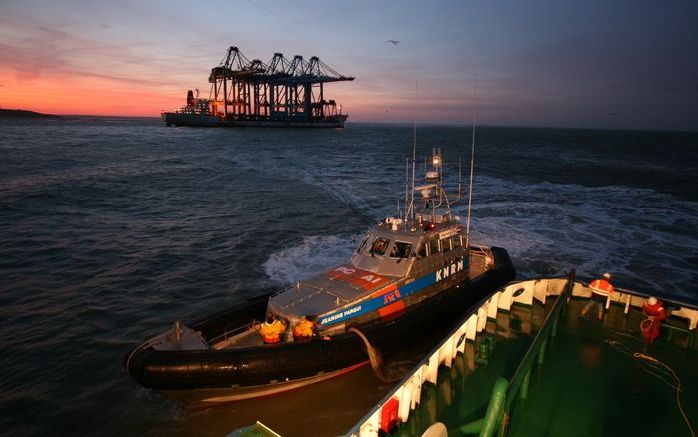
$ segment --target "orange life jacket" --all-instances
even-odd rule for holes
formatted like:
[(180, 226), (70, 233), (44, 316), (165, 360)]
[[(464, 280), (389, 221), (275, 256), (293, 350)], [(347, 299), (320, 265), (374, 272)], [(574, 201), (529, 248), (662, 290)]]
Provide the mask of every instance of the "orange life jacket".
[(604, 279), (596, 279), (589, 284), (589, 287), (592, 291), (594, 293), (605, 296), (612, 294), (615, 290), (614, 286)]
[(266, 322), (260, 326), (259, 331), (263, 338), (264, 343), (276, 343), (280, 342), (280, 334), (284, 332), (286, 328), (285, 324), (279, 320), (275, 320), (274, 322), (270, 324)]
[(661, 301), (657, 300), (656, 304), (650, 305), (647, 303), (644, 304), (643, 309), (644, 313), (648, 316), (650, 316), (659, 321), (664, 320), (667, 316), (666, 311)]
[(294, 337), (298, 338), (305, 337), (311, 337), (314, 333), (314, 324), (310, 321), (304, 318), (302, 318), (295, 326), (293, 330)]

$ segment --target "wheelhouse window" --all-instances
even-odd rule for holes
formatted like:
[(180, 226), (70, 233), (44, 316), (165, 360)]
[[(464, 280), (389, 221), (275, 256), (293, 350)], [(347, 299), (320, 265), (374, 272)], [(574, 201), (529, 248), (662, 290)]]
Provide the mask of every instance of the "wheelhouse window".
[(439, 245), (439, 240), (437, 239), (431, 239), (429, 245), (430, 243), (430, 255), (440, 252)]
[(390, 254), (390, 257), (395, 258), (409, 258), (412, 250), (412, 243), (400, 242), (395, 242)]
[(370, 251), (370, 255), (384, 255), (390, 243), (389, 239), (382, 237), (377, 237), (373, 242)]
[(362, 253), (364, 250), (368, 241), (369, 237), (369, 235), (365, 235), (367, 236), (363, 239), (363, 241), (357, 250), (358, 253)]
[(449, 238), (442, 239), (441, 242), (442, 251), (445, 253), (450, 251), (451, 249), (452, 251), (452, 247), (451, 243), (452, 243), (450, 236)]
[(455, 235), (451, 238), (452, 242), (452, 245), (453, 249), (456, 249), (461, 247), (462, 245), (461, 235)]
[(422, 258), (427, 256), (427, 244), (423, 243), (419, 246), (418, 253), (419, 257), (423, 257)]

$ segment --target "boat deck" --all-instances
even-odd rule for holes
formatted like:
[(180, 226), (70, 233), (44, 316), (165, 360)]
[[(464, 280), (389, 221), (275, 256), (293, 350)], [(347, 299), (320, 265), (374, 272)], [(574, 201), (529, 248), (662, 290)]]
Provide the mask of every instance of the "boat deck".
[[(626, 317), (620, 306), (613, 306), (602, 323), (594, 317), (588, 318), (579, 317), (584, 301), (573, 301), (558, 338), (549, 352), (536, 380), (531, 386), (529, 400), (521, 401), (510, 425), (511, 435), (690, 435), (676, 400), (675, 380), (667, 369), (632, 354), (639, 353), (652, 357), (669, 366), (680, 379), (682, 408), (695, 428), (698, 424), (698, 351), (689, 345), (688, 336), (663, 327), (664, 336), (647, 347), (642, 340), (639, 327), (644, 317), (639, 311), (631, 311)], [(670, 332), (673, 341), (667, 341)]]
[[(668, 365), (680, 379), (682, 409), (695, 429), (698, 425), (698, 350), (685, 330), (662, 328), (662, 336), (647, 348), (642, 341), (639, 328), (644, 316), (634, 308), (626, 316), (622, 305), (612, 305), (602, 322), (597, 319), (594, 310), (584, 318), (579, 315), (587, 300), (574, 298), (566, 305), (560, 319), (557, 335), (548, 342), (542, 363), (533, 366), (528, 387), (522, 390), (512, 405), (506, 433), (513, 436), (550, 435), (580, 436), (597, 435), (691, 435), (676, 400), (675, 382), (671, 374), (651, 362), (633, 357), (634, 352), (648, 355)], [(409, 421), (401, 425), (392, 435), (419, 435), (436, 421), (443, 422), (447, 426), (449, 436), (469, 435), (466, 425), (484, 417), (496, 378), (501, 377), (511, 379), (553, 303), (551, 298), (546, 306), (536, 302), (532, 307), (513, 306), (510, 312), (499, 312), (496, 322), (490, 321), (474, 343), (467, 343), (464, 354), (456, 356), (451, 368), (441, 372), (436, 385), (424, 385), (419, 407), (411, 413)], [(680, 321), (670, 320), (672, 324), (683, 326)]]
[[(349, 266), (340, 266), (316, 276), (305, 282), (300, 282), (296, 285), (279, 294), (272, 296), (272, 306), (276, 314), (291, 315), (289, 308), (297, 314), (321, 314), (329, 308), (333, 308), (341, 302), (342, 305), (368, 297), (377, 290), (385, 289), (397, 281), (375, 274), (370, 275), (375, 278), (370, 284), (359, 278), (371, 273), (360, 269), (354, 269)], [(216, 350), (232, 348), (263, 346), (262, 340), (255, 325), (211, 345)], [(488, 248), (474, 247), (470, 253), (469, 264), (469, 275), (472, 280), (483, 274), (492, 267), (493, 256)], [(349, 269), (353, 271), (349, 274), (344, 274)], [(286, 336), (290, 335), (290, 329)]]

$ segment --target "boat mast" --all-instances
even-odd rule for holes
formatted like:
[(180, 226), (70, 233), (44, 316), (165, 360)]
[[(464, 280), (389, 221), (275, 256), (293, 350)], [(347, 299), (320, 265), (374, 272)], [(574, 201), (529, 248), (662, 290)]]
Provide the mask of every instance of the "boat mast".
[[(411, 197), (409, 209), (410, 218), (414, 218), (414, 194), (415, 188), (416, 154), (416, 125), (418, 97), (418, 80), (415, 83), (415, 103), (413, 117), (413, 145), (412, 168), (412, 176)], [(406, 220), (407, 218), (407, 212), (406, 214)]]

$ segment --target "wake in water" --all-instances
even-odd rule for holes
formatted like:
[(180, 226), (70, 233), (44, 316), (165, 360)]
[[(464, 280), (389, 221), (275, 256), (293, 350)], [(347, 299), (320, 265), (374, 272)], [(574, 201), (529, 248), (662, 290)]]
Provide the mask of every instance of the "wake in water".
[[(472, 241), (478, 244), (499, 246), (508, 249), (520, 277), (551, 276), (562, 275), (575, 267), (580, 278), (589, 279), (603, 271), (612, 271), (618, 285), (647, 292), (658, 291), (689, 296), (694, 295), (696, 277), (695, 266), (698, 259), (698, 242), (686, 218), (698, 216), (698, 204), (694, 202), (678, 202), (670, 196), (645, 189), (621, 187), (588, 187), (546, 183), (513, 185), (500, 179), (485, 176), (477, 178), (473, 210)], [(273, 253), (265, 264), (265, 272), (277, 284), (290, 284), (299, 279), (348, 260), (361, 234), (351, 235), (307, 236), (299, 245)], [(466, 217), (465, 205), (456, 205), (454, 214)], [(379, 212), (372, 210), (367, 215), (377, 216)]]
[[(0, 262), (1, 344), (5, 350), (0, 365), (13, 378), (2, 380), (0, 429), (19, 434), (84, 432), (93, 434), (108, 424), (115, 433), (145, 434), (155, 428), (169, 434), (226, 433), (231, 428), (211, 430), (222, 422), (219, 413), (179, 419), (167, 403), (148, 398), (128, 384), (120, 360), (127, 346), (178, 318), (198, 317), (223, 304), (228, 306), (265, 291), (269, 285), (279, 288), (349, 260), (369, 224), (395, 214), (398, 198), (404, 203), (405, 158), (412, 156), (412, 126), (353, 125), (344, 130), (300, 131), (166, 128), (158, 119), (65, 119), (53, 122), (2, 121), (0, 128)], [(563, 129), (481, 128), (476, 158), (472, 242), (506, 247), (522, 277), (562, 274), (574, 266), (583, 280), (608, 270), (615, 274), (616, 285), (648, 292), (655, 290), (697, 297), (698, 234), (695, 169), (698, 165), (698, 136), (692, 133), (586, 131)], [(434, 145), (443, 147), (447, 183), (456, 181), (458, 156), (470, 156), (470, 128), (425, 126), (418, 131), (417, 157), (427, 156)], [(465, 208), (457, 205), (455, 213), (465, 218)], [(354, 381), (341, 388), (352, 390)], [(417, 174), (425, 169), (420, 160)]]

